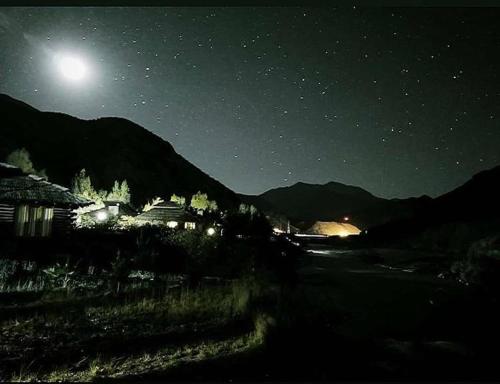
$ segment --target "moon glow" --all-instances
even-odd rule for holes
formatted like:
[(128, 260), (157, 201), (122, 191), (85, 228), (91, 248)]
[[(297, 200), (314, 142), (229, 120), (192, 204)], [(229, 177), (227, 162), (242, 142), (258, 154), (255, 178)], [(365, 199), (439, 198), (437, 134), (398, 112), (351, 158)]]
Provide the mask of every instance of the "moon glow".
[(63, 77), (68, 80), (74, 82), (80, 81), (86, 77), (87, 73), (87, 67), (83, 60), (75, 56), (61, 56), (58, 61), (58, 68)]

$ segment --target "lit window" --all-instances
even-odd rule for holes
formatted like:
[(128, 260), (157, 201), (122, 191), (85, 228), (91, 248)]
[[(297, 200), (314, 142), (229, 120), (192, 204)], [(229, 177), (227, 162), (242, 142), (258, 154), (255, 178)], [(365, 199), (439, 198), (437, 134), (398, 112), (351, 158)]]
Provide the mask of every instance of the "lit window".
[(166, 223), (167, 227), (172, 228), (176, 228), (178, 226), (178, 222), (176, 221), (169, 221)]
[(22, 205), (17, 207), (15, 221), (15, 232), (17, 236), (21, 236), (36, 237), (41, 236), (43, 237), (50, 236), (52, 232), (53, 212), (53, 208), (39, 207), (31, 207), (27, 205)]
[(192, 230), (196, 228), (196, 224), (193, 222), (185, 222), (184, 224), (184, 228), (187, 229)]
[(119, 211), (119, 206), (117, 205), (113, 206), (108, 206), (108, 209), (111, 215), (115, 216), (118, 215)]

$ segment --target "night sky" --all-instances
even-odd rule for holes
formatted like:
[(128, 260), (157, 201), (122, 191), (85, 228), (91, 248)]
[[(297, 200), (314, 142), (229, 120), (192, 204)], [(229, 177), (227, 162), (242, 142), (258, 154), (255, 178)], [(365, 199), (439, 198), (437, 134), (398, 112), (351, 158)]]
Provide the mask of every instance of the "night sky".
[[(0, 8), (0, 91), (43, 110), (63, 112), (86, 119), (107, 116), (126, 117), (169, 141), (180, 154), (236, 192), (254, 194), (300, 181), (318, 183), (333, 181), (357, 185), (381, 197), (435, 196), (457, 187), (477, 172), (500, 164), (500, 80), (497, 74), (500, 44), (500, 9), (376, 8), (353, 7), (336, 9), (310, 8)], [(75, 57), (85, 66), (85, 76), (77, 82), (64, 77), (54, 58)]]

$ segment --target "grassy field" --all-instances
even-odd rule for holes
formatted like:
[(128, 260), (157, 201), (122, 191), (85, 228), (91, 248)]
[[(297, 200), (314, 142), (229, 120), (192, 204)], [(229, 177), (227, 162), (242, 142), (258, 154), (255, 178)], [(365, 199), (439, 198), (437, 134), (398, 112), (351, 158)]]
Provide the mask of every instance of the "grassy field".
[[(11, 282), (0, 295), (0, 379), (16, 381), (91, 381), (107, 378), (127, 380), (260, 380), (411, 379), (497, 380), (500, 376), (496, 368), (496, 350), (500, 342), (499, 315), (495, 299), (451, 279), (440, 278), (432, 256), (383, 250), (362, 251), (319, 249), (300, 270), (297, 286), (286, 286), (253, 278), (228, 281), (206, 280), (198, 289), (189, 289), (179, 278), (166, 278), (157, 283), (124, 283), (117, 292), (116, 284), (93, 281), (89, 290), (82, 290), (78, 277), (72, 276), (73, 283), (59, 279), (55, 286)], [(437, 264), (447, 265), (442, 257)]]
[(147, 294), (143, 291), (139, 293), (132, 291), (119, 295), (109, 293), (85, 297), (68, 292), (42, 296), (32, 295), (35, 301), (27, 300), (25, 292), (10, 292), (10, 301), (14, 301), (16, 295), (24, 296), (24, 303), (5, 305), (0, 309), (2, 315), (0, 345), (0, 376), (2, 380), (26, 381), (33, 380), (53, 381), (58, 380), (88, 381), (98, 377), (117, 377), (164, 370), (186, 361), (195, 361), (237, 352), (257, 347), (261, 341), (263, 332), (256, 307), (263, 297), (273, 293), (261, 291), (259, 285), (251, 281), (235, 281), (212, 285), (207, 285), (194, 290), (183, 288), (172, 289), (159, 297), (152, 291)]

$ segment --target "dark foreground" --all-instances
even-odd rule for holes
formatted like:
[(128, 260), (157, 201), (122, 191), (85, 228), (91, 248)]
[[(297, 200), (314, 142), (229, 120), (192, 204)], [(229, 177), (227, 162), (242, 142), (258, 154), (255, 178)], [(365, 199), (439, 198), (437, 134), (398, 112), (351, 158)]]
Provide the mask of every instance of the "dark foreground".
[[(450, 279), (438, 277), (439, 263), (436, 267), (436, 255), (386, 250), (375, 251), (384, 260), (378, 260), (363, 251), (332, 250), (321, 246), (311, 246), (314, 254), (310, 265), (301, 269), (298, 290), (303, 300), (304, 312), (298, 321), (288, 328), (284, 326), (275, 330), (259, 349), (198, 364), (194, 367), (182, 367), (170, 372), (143, 376), (149, 378), (185, 378), (229, 380), (393, 380), (500, 380), (500, 371), (497, 365), (498, 347), (500, 341), (499, 316), (496, 300), (489, 295)], [(319, 307), (313, 308), (307, 304), (308, 299)], [(440, 258), (444, 267), (448, 261)]]
[(497, 366), (497, 348), (500, 343), (500, 317), (493, 296), (438, 275), (440, 269), (446, 268), (447, 260), (438, 256), (385, 250), (367, 251), (333, 250), (317, 244), (309, 247), (313, 252), (311, 260), (299, 270), (299, 283), (295, 288), (272, 286), (262, 288), (252, 282), (235, 282), (223, 285), (209, 285), (195, 292), (172, 286), (168, 292), (136, 291), (83, 297), (32, 297), (28, 294), (12, 293), (11, 302), (3, 300), (0, 346), (0, 372), (2, 380), (87, 381), (102, 379), (133, 380), (221, 380), (225, 381), (370, 379), (431, 380), (499, 380), (500, 376)]

